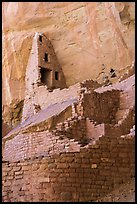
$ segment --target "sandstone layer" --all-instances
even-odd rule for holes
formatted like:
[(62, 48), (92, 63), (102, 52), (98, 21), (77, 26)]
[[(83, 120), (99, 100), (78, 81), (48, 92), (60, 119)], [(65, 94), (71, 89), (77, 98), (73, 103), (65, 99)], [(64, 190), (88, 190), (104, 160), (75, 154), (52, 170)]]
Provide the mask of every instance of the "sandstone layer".
[[(66, 80), (67, 86), (69, 86), (87, 79), (92, 79), (102, 83), (107, 77), (110, 78), (110, 71), (112, 68), (115, 72), (116, 76), (113, 80), (117, 80), (126, 69), (128, 69), (134, 60), (134, 25), (135, 15), (134, 17), (135, 7), (133, 2), (117, 2), (119, 3), (111, 2), (36, 2), (3, 2), (2, 7), (2, 61), (3, 65), (2, 72), (2, 89), (3, 117), (4, 121), (14, 127), (18, 121), (16, 116), (21, 112), (22, 106), (19, 105), (24, 100), (25, 86), (25, 79), (26, 69), (31, 49), (33, 36), (35, 32), (42, 32), (48, 37), (52, 44), (60, 64), (63, 70)], [(21, 107), (16, 110), (16, 106)]]

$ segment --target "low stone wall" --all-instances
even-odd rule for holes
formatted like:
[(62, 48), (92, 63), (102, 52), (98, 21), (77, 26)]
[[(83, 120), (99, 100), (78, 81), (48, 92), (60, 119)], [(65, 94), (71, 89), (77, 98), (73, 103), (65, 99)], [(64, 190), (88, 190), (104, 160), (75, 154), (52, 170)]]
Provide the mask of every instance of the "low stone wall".
[(2, 197), (4, 202), (22, 202), (20, 201), (28, 202), (53, 201), (57, 202), (60, 201), (65, 202), (69, 201), (72, 202), (93, 201), (103, 196), (108, 193), (121, 183), (126, 181), (134, 176), (135, 172), (134, 165), (135, 149), (134, 144), (135, 138), (131, 135), (127, 135), (120, 137), (112, 137), (106, 136), (100, 137), (96, 144), (92, 145), (91, 144), (80, 148), (80, 152), (66, 152), (45, 157), (40, 157), (31, 159), (27, 159), (23, 161), (9, 162), (7, 161), (3, 162), (2, 172), (3, 184), (2, 191), (3, 189)]
[[(84, 118), (80, 117), (81, 118), (73, 117), (75, 118), (70, 118), (63, 123), (59, 123), (55, 130), (51, 131), (47, 130), (45, 131), (41, 129), (42, 128), (37, 125), (37, 126), (30, 129), (30, 132), (23, 133), (19, 133), (15, 136), (12, 139), (12, 135), (9, 140), (6, 140), (4, 145), (3, 146), (3, 158), (4, 160), (15, 161), (22, 159), (29, 158), (41, 155), (49, 155), (62, 152), (72, 151), (79, 151), (79, 147), (78, 142), (82, 145), (85, 141), (86, 137), (86, 121)], [(42, 126), (44, 129), (44, 124)]]

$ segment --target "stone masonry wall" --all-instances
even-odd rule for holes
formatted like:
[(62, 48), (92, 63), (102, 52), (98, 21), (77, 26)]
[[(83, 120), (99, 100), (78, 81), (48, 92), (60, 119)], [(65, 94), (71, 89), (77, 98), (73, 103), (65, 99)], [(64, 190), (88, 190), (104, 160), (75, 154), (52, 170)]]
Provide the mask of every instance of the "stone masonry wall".
[(128, 135), (120, 137), (113, 137), (109, 136), (100, 137), (96, 144), (92, 145), (91, 144), (84, 147), (81, 147), (80, 152), (66, 152), (49, 156), (33, 158), (20, 161), (12, 162), (4, 161), (2, 169), (3, 185), (2, 189), (3, 191), (2, 196), (3, 202), (33, 202), (48, 201), (46, 202), (54, 201), (71, 202), (94, 201), (108, 193), (115, 188), (120, 184), (134, 176), (135, 172), (134, 165), (134, 159), (135, 153), (134, 142), (135, 138), (131, 135)]
[(115, 117), (117, 111), (119, 106), (120, 96), (120, 91), (118, 90), (114, 90), (110, 91), (107, 91), (103, 93), (98, 93), (94, 91), (94, 92), (84, 94), (83, 100), (83, 104), (82, 105), (84, 108), (84, 116), (89, 118), (97, 122), (98, 123), (112, 123), (114, 124), (116, 122)]
[[(121, 183), (126, 181), (135, 175), (135, 139), (134, 124), (135, 120), (134, 107), (134, 96), (133, 92), (134, 88), (132, 84), (128, 83), (124, 92), (121, 95), (122, 89), (115, 89), (107, 90), (105, 89), (94, 91), (95, 85), (93, 82), (86, 81), (81, 85), (79, 101), (68, 107), (69, 112), (65, 110), (59, 114), (53, 114), (53, 118), (54, 128), (48, 128), (46, 119), (39, 123), (35, 123), (31, 126), (27, 126), (16, 134), (12, 134), (8, 137), (3, 138), (4, 145), (3, 146), (3, 197), (3, 202), (17, 202), (26, 201), (24, 202), (55, 201), (70, 202), (93, 201), (97, 200), (114, 189)], [(127, 106), (124, 102), (126, 97)], [(121, 119), (121, 113), (123, 117)]]
[(80, 88), (80, 84), (74, 84), (76, 85), (69, 87), (67, 90), (66, 88), (61, 90), (59, 89), (54, 89), (53, 92), (50, 92), (46, 89), (47, 88), (42, 86), (34, 88), (32, 95), (31, 93), (31, 97), (28, 95), (26, 96), (25, 101), (25, 105), (23, 109), (22, 121), (26, 120), (26, 119), (31, 117), (32, 116), (36, 113), (35, 110), (35, 105), (39, 105), (41, 109), (45, 109), (46, 108), (50, 105), (73, 99), (78, 99), (79, 97)]
[[(26, 158), (42, 155), (46, 155), (51, 152), (52, 146), (59, 145), (58, 149), (62, 151), (66, 151), (66, 147), (63, 143), (65, 138), (73, 139), (83, 146), (95, 140), (100, 136), (105, 135), (104, 131), (112, 135), (117, 136), (128, 134), (130, 129), (134, 126), (134, 109), (129, 110), (129, 113), (124, 116), (121, 121), (118, 121), (118, 124), (115, 124), (116, 120), (116, 113), (118, 109), (120, 101), (120, 90), (106, 91), (102, 93), (98, 93), (94, 91), (94, 87), (99, 85), (91, 81), (86, 81), (81, 86), (86, 84), (86, 86), (81, 88), (82, 93), (78, 104), (75, 104), (73, 108), (73, 114), (69, 113), (67, 117), (61, 113), (57, 116), (53, 117), (53, 120), (50, 120), (50, 126), (55, 126), (49, 132), (45, 130), (50, 129), (48, 123), (47, 125), (48, 120), (42, 122), (31, 127), (25, 129), (24, 131), (16, 136), (11, 136), (11, 138), (4, 140), (6, 141), (5, 145), (3, 149), (3, 159), (15, 161), (19, 159)], [(80, 109), (84, 108), (84, 119), (80, 120)], [(77, 116), (70, 118), (70, 116), (76, 114)], [(62, 139), (54, 138), (55, 135)], [(99, 122), (101, 126), (97, 126)], [(75, 146), (75, 143), (71, 146)], [(66, 142), (69, 144), (69, 141)]]
[[(30, 133), (29, 131), (25, 133), (20, 133), (15, 136), (12, 138), (6, 141), (3, 150), (3, 158), (4, 160), (15, 161), (22, 159), (24, 159), (42, 155), (45, 156), (57, 153), (77, 150), (78, 151), (79, 151), (80, 144), (79, 146), (78, 143), (82, 144), (87, 141), (86, 140), (86, 120), (83, 118), (77, 118), (73, 117), (75, 118), (69, 118), (63, 123), (59, 123), (55, 130), (50, 131), (48, 130), (42, 130), (38, 125), (30, 130)], [(44, 124), (41, 125), (44, 126)]]

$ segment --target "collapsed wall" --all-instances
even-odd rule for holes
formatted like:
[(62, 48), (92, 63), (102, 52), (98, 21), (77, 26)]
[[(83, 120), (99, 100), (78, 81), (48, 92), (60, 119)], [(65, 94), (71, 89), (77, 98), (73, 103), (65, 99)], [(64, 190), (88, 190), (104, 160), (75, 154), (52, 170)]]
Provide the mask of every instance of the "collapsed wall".
[[(85, 81), (79, 85), (79, 97), (75, 100), (65, 102), (61, 109), (58, 102), (52, 111), (50, 117), (46, 119), (46, 108), (43, 116), (41, 110), (32, 117), (30, 122), (24, 121), (25, 126), (21, 126), (10, 132), (7, 136), (3, 138), (3, 202), (22, 201), (28, 202), (39, 201), (55, 202), (62, 201), (67, 202), (94, 201), (108, 193), (122, 183), (135, 176), (134, 159), (135, 126), (134, 115), (134, 75), (128, 79), (113, 85), (102, 87), (91, 80)], [(55, 106), (52, 104), (51, 109)], [(59, 112), (55, 111), (56, 108)]]
[[(79, 85), (79, 96), (75, 99), (53, 104), (43, 110), (41, 110), (29, 119), (25, 121), (3, 138), (3, 158), (7, 160), (13, 160), (31, 157), (32, 155), (37, 156), (40, 154), (47, 154), (48, 150), (45, 147), (46, 143), (49, 150), (48, 144), (53, 145), (52, 140), (54, 141), (55, 135), (63, 136), (63, 138), (75, 139), (77, 141), (82, 145), (86, 145), (94, 140), (98, 139), (98, 137), (104, 134), (103, 127), (105, 130), (107, 124), (112, 124), (112, 127), (109, 126), (110, 130), (115, 124), (116, 118), (116, 114), (118, 110), (120, 98), (120, 91), (112, 89), (111, 91), (106, 91), (100, 94), (94, 91), (95, 88), (99, 88), (99, 85), (91, 80), (92, 81), (85, 81)], [(115, 132), (116, 136), (119, 131), (121, 135), (125, 132), (121, 132), (122, 125), (115, 128)], [(48, 142), (48, 130), (53, 137), (50, 138), (51, 142)], [(129, 129), (133, 127), (132, 122), (128, 128)], [(100, 124), (103, 128), (100, 129)], [(72, 90), (71, 87), (68, 92)], [(95, 137), (96, 131), (98, 133)], [(64, 147), (64, 151), (66, 151), (65, 146)], [(30, 153), (34, 151), (36, 153)], [(78, 129), (81, 128), (81, 130)]]
[[(3, 158), (10, 161), (14, 159), (15, 160), (21, 159), (28, 158), (32, 156), (36, 156), (44, 154), (48, 152), (50, 148), (48, 145), (54, 146), (57, 142), (53, 142), (55, 135), (57, 135), (63, 138), (73, 139), (83, 146), (98, 139), (99, 136), (105, 135), (105, 131), (106, 132), (112, 135), (118, 136), (128, 134), (130, 130), (134, 125), (135, 120), (134, 113), (134, 87), (134, 76), (131, 76), (129, 79), (124, 81), (119, 84), (108, 86), (103, 88), (98, 86), (95, 82), (91, 81), (86, 81), (79, 85), (80, 89), (79, 93), (80, 93), (79, 97), (74, 100), (70, 100), (52, 105), (45, 110), (41, 110), (32, 117), (21, 124), (16, 128), (6, 135), (3, 139)], [(47, 143), (49, 135), (51, 135), (50, 137), (51, 142)], [(63, 151), (66, 151), (65, 146), (64, 147)], [(48, 148), (45, 148), (46, 143)], [(82, 131), (79, 130), (81, 127)], [(40, 149), (43, 148), (43, 151)], [(64, 142), (62, 139), (62, 143)]]

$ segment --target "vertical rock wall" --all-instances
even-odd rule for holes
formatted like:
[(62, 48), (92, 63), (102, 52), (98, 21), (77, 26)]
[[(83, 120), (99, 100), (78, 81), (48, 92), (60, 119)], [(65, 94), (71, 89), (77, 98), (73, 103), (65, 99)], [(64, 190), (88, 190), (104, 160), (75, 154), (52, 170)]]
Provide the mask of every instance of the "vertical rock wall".
[(62, 67), (66, 80), (68, 86), (89, 78), (103, 83), (104, 77), (109, 77), (111, 68), (115, 70), (117, 76), (115, 80), (119, 77), (122, 70), (125, 71), (125, 67), (130, 66), (134, 58), (134, 23), (135, 19), (134, 14), (135, 11), (134, 2), (88, 2), (3, 2), (2, 7), (2, 48), (3, 52), (2, 61), (3, 66), (2, 69), (2, 91), (3, 115), (3, 119), (8, 121), (12, 118), (9, 113), (14, 111), (13, 106), (23, 100), (24, 100), (25, 86), (25, 78), (26, 68), (32, 45), (33, 36), (35, 32), (42, 32), (47, 35), (53, 46), (58, 59)]

